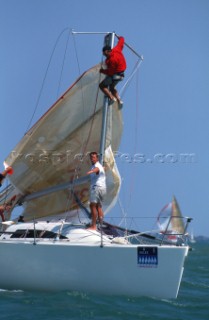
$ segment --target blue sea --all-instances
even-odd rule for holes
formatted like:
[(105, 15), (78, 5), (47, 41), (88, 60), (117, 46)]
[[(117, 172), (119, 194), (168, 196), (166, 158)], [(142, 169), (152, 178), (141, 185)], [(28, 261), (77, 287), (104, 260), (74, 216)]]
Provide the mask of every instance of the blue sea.
[(150, 298), (133, 298), (126, 296), (115, 296), (117, 297), (98, 295), (91, 295), (83, 293), (73, 292), (51, 293), (44, 293), (0, 290), (0, 319), (3, 320), (60, 320), (75, 319), (73, 320), (84, 319), (125, 320), (133, 320), (138, 319), (145, 320), (149, 320), (153, 319), (158, 320), (209, 320), (209, 240), (202, 241), (198, 241), (192, 245), (193, 250), (189, 252), (185, 265), (185, 269), (179, 293), (178, 298), (174, 300), (166, 300)]

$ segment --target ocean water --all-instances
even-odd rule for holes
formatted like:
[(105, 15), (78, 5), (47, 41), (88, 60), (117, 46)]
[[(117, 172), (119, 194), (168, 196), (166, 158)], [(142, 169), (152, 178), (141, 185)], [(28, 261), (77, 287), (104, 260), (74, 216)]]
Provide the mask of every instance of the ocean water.
[(179, 293), (178, 298), (174, 300), (163, 300), (151, 298), (132, 298), (125, 296), (115, 296), (117, 297), (98, 295), (92, 295), (74, 292), (50, 293), (42, 293), (15, 291), (8, 291), (0, 290), (0, 320), (66, 320), (91, 319), (116, 320), (133, 320), (137, 319), (146, 320), (204, 320), (209, 319), (209, 240), (197, 242), (192, 244), (193, 250), (190, 252), (185, 264), (185, 269)]

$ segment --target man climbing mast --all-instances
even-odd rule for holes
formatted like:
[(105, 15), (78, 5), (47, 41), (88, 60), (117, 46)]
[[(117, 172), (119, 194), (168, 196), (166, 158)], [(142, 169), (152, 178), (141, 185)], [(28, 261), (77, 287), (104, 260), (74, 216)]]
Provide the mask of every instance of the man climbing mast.
[(112, 50), (110, 45), (105, 45), (103, 48), (103, 54), (104, 54), (106, 58), (105, 63), (107, 68), (105, 69), (101, 68), (99, 73), (102, 73), (106, 75), (105, 79), (100, 83), (99, 87), (110, 100), (110, 103), (115, 103), (113, 102), (118, 101), (118, 104), (122, 107), (123, 103), (119, 96), (117, 91), (116, 88), (115, 88), (119, 81), (122, 81), (124, 77), (124, 72), (126, 69), (126, 60), (122, 52), (124, 45), (124, 37), (119, 37), (117, 36), (119, 40), (117, 44)]

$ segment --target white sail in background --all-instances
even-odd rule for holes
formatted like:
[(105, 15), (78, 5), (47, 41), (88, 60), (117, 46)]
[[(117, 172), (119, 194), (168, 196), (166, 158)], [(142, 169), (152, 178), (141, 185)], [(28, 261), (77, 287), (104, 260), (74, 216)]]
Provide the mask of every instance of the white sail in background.
[[(66, 92), (42, 117), (27, 133), (6, 159), (7, 165), (13, 166), (14, 172), (10, 179), (13, 186), (17, 188), (18, 194), (27, 195), (60, 184), (75, 180), (86, 175), (90, 165), (88, 153), (92, 151), (99, 152), (102, 120), (103, 95), (98, 88), (101, 77), (99, 70), (100, 66), (98, 65), (83, 74)], [(108, 132), (106, 142), (106, 155), (105, 164), (108, 184), (108, 189), (107, 199), (105, 206), (107, 207), (114, 202), (114, 198), (117, 194), (120, 187), (120, 177), (114, 159), (112, 151), (117, 151), (122, 133), (122, 120), (121, 111), (111, 105), (108, 120)], [(78, 206), (70, 190), (66, 189), (29, 201), (24, 204), (25, 210), (24, 214), (26, 220), (58, 214), (74, 209)], [(87, 203), (89, 196), (89, 185), (86, 183), (72, 189), (82, 203)]]
[(194, 235), (193, 228), (190, 233), (190, 236), (189, 241), (192, 243), (196, 243), (196, 241)]
[(158, 216), (157, 223), (162, 233), (163, 232), (178, 234), (183, 234), (185, 228), (182, 214), (179, 206), (177, 201), (175, 197), (173, 197), (172, 202), (169, 203), (165, 206), (163, 208), (160, 212)]

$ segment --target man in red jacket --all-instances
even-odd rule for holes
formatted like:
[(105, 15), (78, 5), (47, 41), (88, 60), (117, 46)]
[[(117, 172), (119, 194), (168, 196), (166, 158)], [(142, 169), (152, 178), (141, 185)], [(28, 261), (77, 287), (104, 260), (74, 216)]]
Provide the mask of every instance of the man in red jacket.
[(110, 100), (110, 103), (114, 103), (116, 101), (122, 106), (123, 102), (121, 100), (115, 87), (118, 83), (119, 81), (123, 80), (124, 76), (124, 72), (126, 69), (126, 61), (124, 56), (122, 52), (124, 45), (124, 38), (122, 37), (118, 37), (119, 40), (117, 44), (112, 50), (110, 46), (107, 46), (103, 47), (103, 53), (106, 57), (105, 63), (107, 68), (105, 69), (101, 68), (99, 73), (102, 73), (106, 75), (105, 79), (100, 83), (99, 87)]

